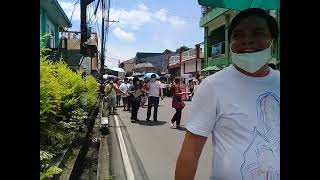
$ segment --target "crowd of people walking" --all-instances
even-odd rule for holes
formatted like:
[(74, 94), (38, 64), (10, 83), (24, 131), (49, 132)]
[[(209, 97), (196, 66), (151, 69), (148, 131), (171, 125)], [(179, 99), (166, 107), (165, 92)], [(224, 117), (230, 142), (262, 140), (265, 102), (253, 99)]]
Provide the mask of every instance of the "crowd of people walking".
[[(150, 119), (153, 107), (153, 121), (158, 121), (158, 110), (160, 99), (163, 100), (164, 98), (164, 87), (159, 80), (156, 79), (156, 74), (152, 74), (150, 79), (146, 78), (143, 80), (136, 78), (131, 79), (125, 78), (122, 82), (117, 79), (113, 79), (111, 78), (107, 80), (107, 84), (104, 89), (105, 98), (106, 104), (106, 109), (112, 114), (117, 114), (117, 108), (121, 107), (120, 105), (122, 100), (123, 107), (123, 111), (128, 111), (131, 115), (130, 121), (135, 124), (138, 120), (137, 115), (140, 107), (145, 108), (147, 102), (147, 108), (146, 121), (151, 121)], [(174, 123), (176, 123), (176, 127), (180, 129), (180, 125), (182, 110), (186, 104), (183, 101), (183, 95), (189, 95), (186, 100), (191, 100), (195, 90), (198, 85), (191, 80), (188, 84), (189, 86), (189, 92), (182, 92), (180, 85), (180, 78), (175, 78), (170, 85), (170, 94), (172, 97), (172, 108), (174, 108), (176, 112), (172, 118), (170, 122), (171, 127), (174, 127)]]

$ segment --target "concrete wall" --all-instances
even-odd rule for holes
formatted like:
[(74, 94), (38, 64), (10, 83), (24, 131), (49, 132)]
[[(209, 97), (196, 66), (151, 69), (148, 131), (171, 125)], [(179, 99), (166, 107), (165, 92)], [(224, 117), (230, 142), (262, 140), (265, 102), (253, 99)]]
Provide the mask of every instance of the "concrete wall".
[(193, 61), (187, 61), (183, 64), (185, 64), (185, 72), (184, 73), (194, 72), (196, 69), (196, 61), (192, 60)]
[(98, 66), (97, 59), (98, 58), (94, 57), (92, 59), (92, 70), (98, 70)]
[(84, 70), (87, 74), (90, 74), (91, 72), (91, 58), (89, 57), (85, 57), (82, 62), (80, 68)]
[(126, 63), (125, 65), (124, 63), (124, 68), (122, 68), (126, 71), (124, 72), (131, 72), (134, 68), (136, 65), (135, 63)]
[(73, 49), (80, 50), (80, 34), (77, 35), (73, 33), (68, 33), (68, 35), (67, 40), (68, 38), (67, 45), (68, 49)]
[(184, 74), (190, 73), (197, 72), (201, 71), (201, 59), (196, 60), (198, 61), (195, 60), (187, 61), (181, 65), (181, 73)]

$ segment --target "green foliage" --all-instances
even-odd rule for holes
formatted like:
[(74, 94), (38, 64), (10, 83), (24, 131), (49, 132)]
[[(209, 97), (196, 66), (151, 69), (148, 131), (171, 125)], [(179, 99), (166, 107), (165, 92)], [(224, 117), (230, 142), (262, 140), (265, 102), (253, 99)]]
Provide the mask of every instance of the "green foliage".
[(47, 169), (44, 173), (40, 173), (40, 180), (48, 180), (48, 179), (53, 177), (53, 176), (61, 173), (62, 171), (63, 170), (55, 166), (51, 166), (51, 167)]
[(178, 53), (186, 51), (192, 49), (186, 46), (181, 46), (180, 48), (176, 49), (176, 53)]
[(47, 50), (41, 46), (40, 51), (40, 149), (41, 149), (40, 153), (41, 165), (40, 164), (41, 179), (46, 179), (61, 172), (61, 169), (54, 166), (50, 166), (53, 157), (71, 144), (73, 140), (79, 136), (81, 127), (84, 125), (84, 121), (87, 117), (87, 112), (81, 109), (80, 108), (80, 101), (83, 94), (87, 93), (87, 105), (91, 106), (95, 105), (98, 96), (97, 92), (98, 90), (98, 86), (97, 82), (93, 76), (89, 76), (84, 79), (81, 77), (82, 71), (74, 72), (61, 60), (58, 62), (52, 62), (44, 55)]
[(162, 53), (164, 54), (168, 54), (172, 53), (172, 51), (168, 49), (164, 49), (166, 50)]
[(62, 171), (63, 170), (55, 166), (50, 166), (50, 164), (54, 155), (53, 154), (46, 151), (41, 151), (40, 149), (40, 180), (45, 180), (50, 178), (54, 176), (55, 175), (60, 174)]
[(99, 88), (99, 87), (96, 80), (93, 76), (88, 76), (86, 80), (86, 82), (88, 93), (88, 97), (87, 102), (88, 100), (88, 105), (91, 106), (95, 104), (96, 104)]

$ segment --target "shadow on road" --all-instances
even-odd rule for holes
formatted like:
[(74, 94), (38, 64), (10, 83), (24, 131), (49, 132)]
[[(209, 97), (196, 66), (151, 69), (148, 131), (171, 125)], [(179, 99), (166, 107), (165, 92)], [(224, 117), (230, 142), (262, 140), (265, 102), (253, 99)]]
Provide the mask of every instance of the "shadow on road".
[(174, 128), (175, 130), (186, 131), (187, 129), (186, 128), (181, 126), (181, 127)]
[(151, 126), (157, 126), (166, 124), (168, 122), (162, 121), (147, 121), (141, 120), (143, 121), (139, 120), (141, 121), (136, 121), (136, 123), (140, 125)]

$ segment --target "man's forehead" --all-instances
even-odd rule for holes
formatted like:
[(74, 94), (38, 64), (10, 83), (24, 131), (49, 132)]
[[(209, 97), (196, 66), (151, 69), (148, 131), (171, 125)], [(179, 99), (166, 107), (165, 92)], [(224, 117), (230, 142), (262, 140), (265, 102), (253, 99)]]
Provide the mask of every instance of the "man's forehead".
[(249, 26), (247, 25), (254, 26), (265, 28), (267, 26), (267, 22), (266, 19), (262, 18), (263, 17), (254, 16), (250, 16), (246, 18), (239, 21), (235, 29), (238, 27)]
[(233, 30), (233, 33), (241, 32), (249, 30), (260, 31), (266, 31), (267, 29), (266, 27), (254, 26), (255, 27), (243, 26), (242, 27), (238, 27)]

